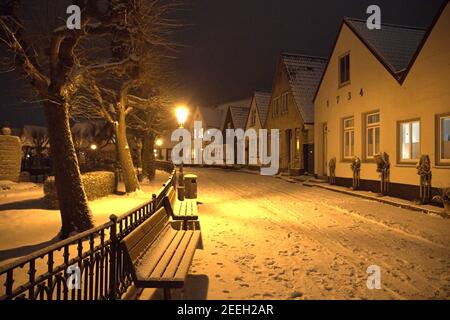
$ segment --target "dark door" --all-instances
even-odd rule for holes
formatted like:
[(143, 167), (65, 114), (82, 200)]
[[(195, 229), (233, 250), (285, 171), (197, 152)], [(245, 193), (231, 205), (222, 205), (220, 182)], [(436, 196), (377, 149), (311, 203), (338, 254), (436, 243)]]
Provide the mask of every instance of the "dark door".
[(304, 144), (303, 147), (304, 167), (305, 173), (313, 174), (314, 172), (314, 145), (312, 144)]

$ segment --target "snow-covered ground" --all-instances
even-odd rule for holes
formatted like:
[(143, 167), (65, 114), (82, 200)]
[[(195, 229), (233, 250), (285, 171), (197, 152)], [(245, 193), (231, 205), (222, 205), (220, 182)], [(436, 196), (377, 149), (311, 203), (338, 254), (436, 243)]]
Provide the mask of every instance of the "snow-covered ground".
[[(317, 188), (311, 188), (274, 178), (218, 169), (188, 169), (199, 176), (199, 209), (204, 248), (196, 253), (188, 283), (184, 291), (176, 291), (173, 298), (202, 299), (422, 299), (450, 298), (450, 220), (428, 215)], [(59, 211), (43, 210), (41, 199), (43, 195), (41, 186), (33, 184), (10, 185), (10, 190), (0, 191), (0, 259), (0, 263), (29, 253), (46, 246), (53, 241), (60, 228)], [(150, 194), (156, 192), (169, 175), (160, 172), (156, 181), (143, 187), (147, 194), (136, 194), (130, 197), (112, 196), (89, 203), (97, 224), (105, 223), (111, 213), (122, 214), (145, 201)], [(374, 264), (381, 268), (382, 290), (368, 290), (366, 268)], [(145, 289), (140, 299), (154, 298), (160, 295), (159, 291)]]
[[(204, 248), (196, 252), (189, 282), (184, 292), (175, 292), (175, 298), (243, 299), (450, 299), (450, 220), (444, 219), (330, 191), (289, 183), (279, 179), (217, 169), (187, 169), (199, 175), (199, 201), (203, 202), (199, 209)], [(374, 264), (381, 268), (382, 290), (369, 290), (366, 284), (368, 276), (366, 268)], [(154, 298), (161, 294), (146, 289), (140, 299)]]
[[(57, 241), (57, 236), (61, 227), (60, 210), (49, 210), (45, 209), (42, 199), (44, 195), (42, 184), (26, 183), (15, 183), (0, 181), (0, 186), (4, 186), (0, 192), (0, 264), (5, 263), (19, 257), (29, 254), (34, 251), (39, 250)], [(100, 225), (109, 221), (110, 215), (115, 214), (119, 216), (147, 201), (151, 198), (152, 193), (157, 193), (170, 176), (167, 172), (158, 171), (154, 182), (141, 184), (142, 192), (137, 192), (133, 194), (123, 196), (113, 195), (93, 201), (89, 203), (96, 225)]]

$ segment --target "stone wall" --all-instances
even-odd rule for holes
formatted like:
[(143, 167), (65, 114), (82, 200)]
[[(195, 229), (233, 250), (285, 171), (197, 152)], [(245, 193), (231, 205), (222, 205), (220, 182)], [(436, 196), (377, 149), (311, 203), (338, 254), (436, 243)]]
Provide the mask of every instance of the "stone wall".
[(15, 136), (4, 135), (0, 135), (0, 180), (8, 180), (16, 182), (19, 182), (20, 170), (21, 170), (22, 146), (20, 138)]

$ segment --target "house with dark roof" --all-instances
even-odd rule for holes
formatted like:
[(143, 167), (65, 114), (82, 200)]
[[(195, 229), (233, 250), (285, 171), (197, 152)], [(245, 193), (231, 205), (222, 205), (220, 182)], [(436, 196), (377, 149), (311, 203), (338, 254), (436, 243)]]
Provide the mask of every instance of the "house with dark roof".
[(289, 54), (285, 53), (280, 56), (273, 81), (272, 92), (266, 119), (264, 126), (267, 130), (276, 129), (280, 130), (280, 170), (287, 172), (292, 175), (296, 175), (314, 172), (314, 156), (313, 151), (314, 135), (314, 106), (312, 101), (323, 72), (327, 63), (327, 58), (296, 54)]
[[(258, 135), (260, 129), (264, 129), (264, 126), (266, 121), (271, 98), (271, 93), (256, 91), (258, 92), (254, 92), (250, 105), (250, 109), (248, 111), (248, 115), (245, 126), (245, 130), (249, 130), (254, 129)], [(247, 164), (250, 164), (249, 157), (251, 156), (249, 153), (249, 142), (247, 139), (246, 144), (246, 156)], [(258, 159), (255, 158), (255, 162), (259, 163)], [(256, 146), (256, 149), (259, 150), (259, 146)], [(257, 142), (259, 145), (259, 138)], [(257, 158), (260, 156), (257, 154)]]
[[(191, 131), (192, 139), (199, 137), (203, 138), (203, 134), (209, 130), (214, 129), (224, 132), (228, 128), (241, 128), (245, 129), (246, 120), (247, 120), (249, 106), (251, 101), (250, 99), (242, 99), (240, 100), (232, 101), (209, 107), (196, 107), (186, 126)], [(196, 132), (194, 127), (195, 121), (201, 122), (202, 126), (203, 132)], [(195, 154), (194, 148), (192, 150), (192, 158)], [(204, 142), (203, 144), (203, 148), (208, 144)], [(193, 141), (191, 146), (194, 146)]]
[[(222, 104), (217, 107), (218, 110), (224, 110), (224, 115), (222, 125), (222, 132), (224, 139), (224, 143), (226, 143), (226, 129), (241, 129), (245, 131), (246, 127), (246, 124), (250, 108), (251, 99), (249, 97), (248, 99), (244, 99), (230, 102)], [(234, 164), (237, 165), (237, 145), (235, 142), (234, 147)], [(224, 160), (226, 159), (227, 153), (224, 147)]]
[(380, 30), (368, 30), (365, 21), (349, 18), (343, 20), (324, 73), (314, 97), (315, 139), (315, 174), (324, 178), (330, 174), (330, 162), (335, 164), (336, 185), (351, 186), (353, 173), (350, 165), (356, 156), (361, 162), (360, 175), (360, 189), (380, 192), (380, 174), (377, 170), (376, 160), (380, 154), (388, 153), (390, 161), (390, 172), (389, 195), (413, 200), (419, 198), (420, 182), (417, 166), (422, 157), (429, 156), (432, 176), (432, 188), (450, 187), (450, 43), (449, 39), (450, 21), (450, 8), (446, 0), (429, 29), (383, 23)]

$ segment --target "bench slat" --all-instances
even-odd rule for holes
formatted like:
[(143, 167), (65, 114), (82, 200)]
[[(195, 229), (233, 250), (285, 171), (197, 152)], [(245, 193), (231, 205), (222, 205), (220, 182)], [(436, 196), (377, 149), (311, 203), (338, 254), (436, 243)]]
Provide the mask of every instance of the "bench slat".
[(170, 245), (174, 240), (178, 232), (172, 228), (168, 228), (166, 232), (154, 243), (152, 248), (146, 252), (142, 258), (140, 263), (136, 267), (136, 273), (138, 278), (145, 281), (150, 275), (161, 260)]
[(153, 215), (149, 218), (142, 224), (123, 239), (123, 243), (127, 249), (132, 262), (134, 263), (139, 257), (143, 253), (144, 253), (148, 246), (150, 246), (165, 227), (167, 227), (168, 221), (168, 216), (164, 208), (161, 208)]
[(183, 257), (173, 278), (174, 281), (184, 281), (186, 277), (193, 259), (194, 255), (199, 243), (201, 235), (201, 231), (194, 231), (189, 244), (184, 253)]
[(187, 247), (188, 247), (193, 235), (193, 231), (186, 231), (184, 236), (170, 262), (167, 266), (165, 271), (164, 272), (161, 276), (163, 280), (172, 280), (185, 253)]
[(174, 209), (174, 218), (177, 219), (198, 219), (198, 209), (196, 200), (185, 199), (187, 200), (180, 202), (181, 201), (176, 201)]
[(182, 240), (185, 234), (185, 232), (181, 232), (179, 230), (176, 234), (175, 238), (173, 240), (167, 248), (164, 254), (156, 266), (153, 270), (150, 275), (150, 278), (160, 278), (175, 253), (177, 248)]

